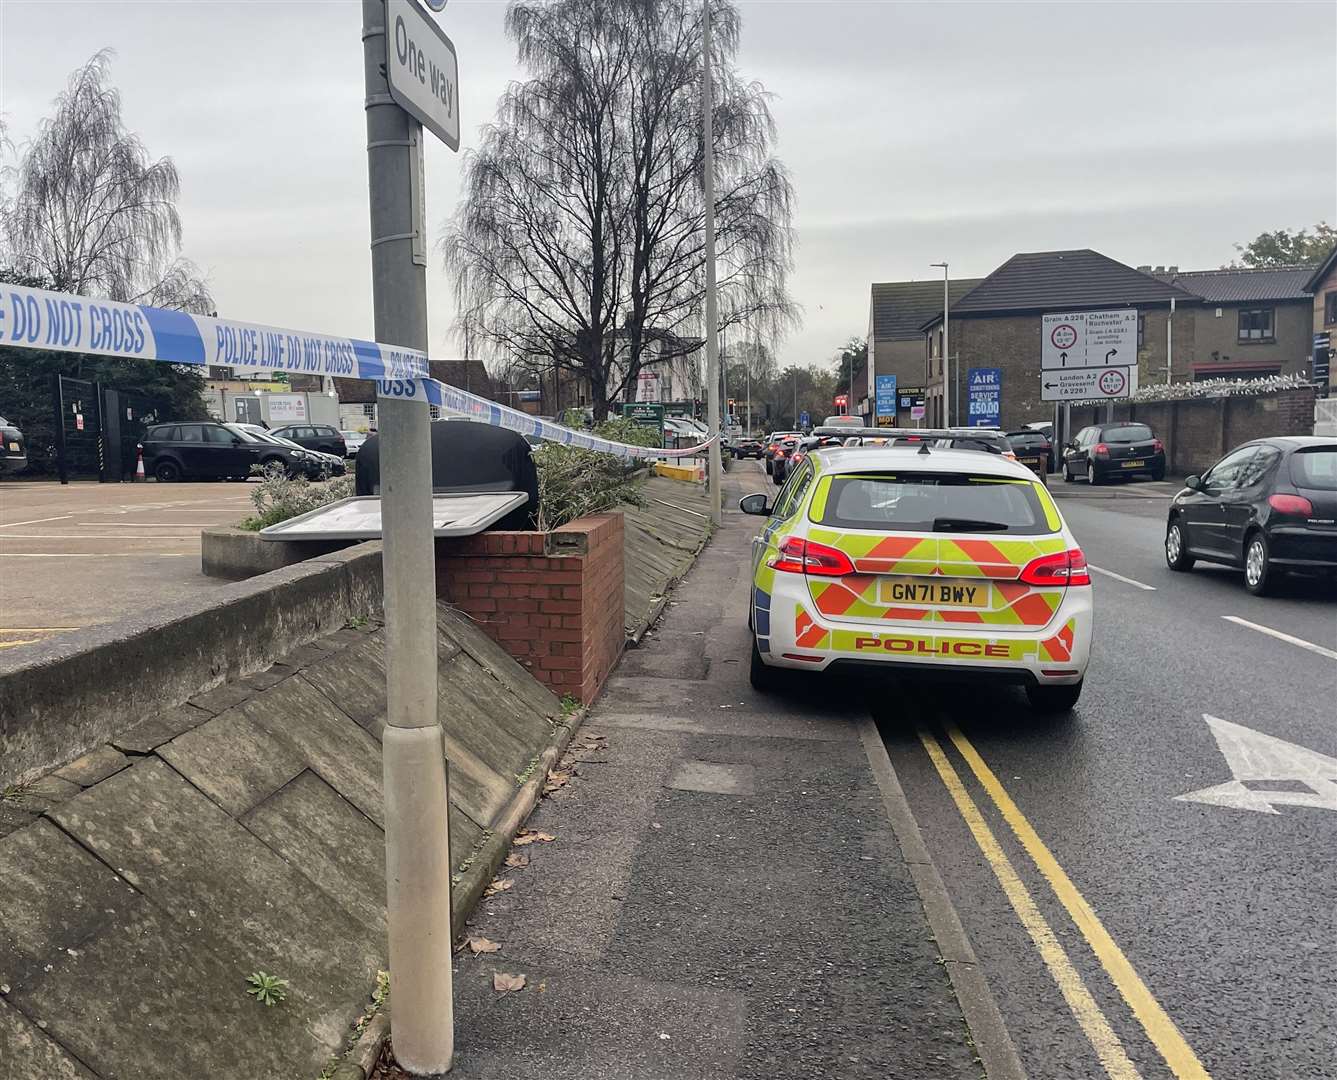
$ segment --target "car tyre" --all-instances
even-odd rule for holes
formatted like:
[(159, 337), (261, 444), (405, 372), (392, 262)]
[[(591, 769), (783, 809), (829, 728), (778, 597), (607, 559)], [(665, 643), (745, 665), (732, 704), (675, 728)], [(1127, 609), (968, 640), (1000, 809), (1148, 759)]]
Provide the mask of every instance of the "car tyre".
[(1033, 710), (1038, 713), (1048, 715), (1067, 713), (1078, 703), (1084, 682), (1080, 679), (1077, 683), (1064, 685), (1026, 685), (1026, 695)]
[(1160, 469), (1154, 470), (1150, 473), (1152, 481), (1162, 481), (1165, 477), (1165, 472), (1164, 467)]
[(1191, 570), (1195, 564), (1195, 560), (1188, 552), (1186, 535), (1180, 523), (1176, 521), (1170, 523), (1168, 527), (1164, 546), (1167, 566), (1173, 571), (1184, 572)]
[(1075, 477), (1071, 471), (1069, 463), (1065, 460), (1062, 467), (1063, 479), (1065, 483), (1075, 483)]
[(1095, 486), (1100, 482), (1094, 466), (1092, 463), (1088, 462), (1087, 469), (1087, 483), (1091, 486)]
[(157, 481), (165, 483), (181, 481), (182, 476), (181, 467), (175, 462), (168, 459), (157, 463), (154, 469), (154, 475)]
[(1269, 545), (1265, 533), (1256, 530), (1246, 538), (1244, 565), (1245, 588), (1252, 594), (1259, 596), (1267, 595), (1273, 584), (1276, 576), (1271, 566)]
[(753, 689), (760, 693), (772, 693), (778, 690), (782, 681), (782, 674), (780, 670), (767, 665), (761, 655), (755, 633), (752, 638), (751, 657), (749, 673), (749, 680)]

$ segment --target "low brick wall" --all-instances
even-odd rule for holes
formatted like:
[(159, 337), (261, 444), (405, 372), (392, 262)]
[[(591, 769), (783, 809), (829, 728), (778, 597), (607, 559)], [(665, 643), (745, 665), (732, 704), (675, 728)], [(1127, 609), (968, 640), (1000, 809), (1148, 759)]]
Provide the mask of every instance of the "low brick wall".
[(569, 695), (584, 703), (592, 702), (616, 663), (624, 646), (624, 576), (623, 517), (619, 511), (586, 517), (548, 533), (495, 531), (468, 538), (436, 540), (436, 595), (468, 614), (482, 629), (559, 696)]
[[(1272, 436), (1313, 434), (1315, 391), (1312, 386), (1275, 392), (1226, 397), (1119, 403), (1113, 406), (1113, 419), (1146, 422), (1166, 446), (1168, 472), (1176, 474), (1202, 473), (1232, 448), (1253, 439)], [(1104, 422), (1105, 406), (1085, 406), (1072, 408), (1072, 434), (1087, 425)]]

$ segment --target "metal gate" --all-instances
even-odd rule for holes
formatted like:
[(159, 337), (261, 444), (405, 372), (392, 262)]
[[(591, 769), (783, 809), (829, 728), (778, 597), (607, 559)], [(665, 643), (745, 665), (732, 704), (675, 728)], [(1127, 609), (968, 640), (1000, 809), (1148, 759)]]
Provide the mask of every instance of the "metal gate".
[(104, 387), (99, 383), (56, 375), (53, 389), (57, 419), (55, 427), (57, 467), (62, 484), (72, 477), (94, 477), (105, 483), (133, 479), (136, 466), (137, 448), (147, 427), (159, 420), (151, 399), (135, 391)]

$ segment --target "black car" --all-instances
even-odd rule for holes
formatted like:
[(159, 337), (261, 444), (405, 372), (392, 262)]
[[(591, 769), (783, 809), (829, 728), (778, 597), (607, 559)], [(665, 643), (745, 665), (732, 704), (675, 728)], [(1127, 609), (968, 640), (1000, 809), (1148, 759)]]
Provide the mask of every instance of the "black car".
[(1050, 437), (1042, 431), (1031, 429), (1025, 429), (1006, 433), (1006, 438), (1019, 459), (1035, 456), (1044, 456), (1046, 472), (1053, 472), (1055, 465), (1054, 451)]
[(782, 485), (787, 475), (789, 457), (797, 448), (803, 437), (798, 435), (791, 435), (780, 439), (775, 446), (774, 454), (770, 461), (770, 469), (773, 480), (776, 485)]
[(28, 463), (25, 440), (21, 430), (0, 415), (0, 475), (18, 472), (26, 468)]
[(1184, 488), (1174, 498), (1169, 509), (1165, 545), (1166, 562), (1173, 571), (1188, 571), (1198, 559), (1244, 568), (1245, 587), (1257, 596), (1265, 593), (1279, 574), (1288, 571), (1337, 574), (1337, 442), (1330, 438), (1297, 436), (1255, 440), (1231, 451), (1203, 475), (1186, 477)]
[(736, 459), (752, 458), (761, 459), (764, 451), (764, 446), (760, 440), (753, 438), (741, 438), (733, 443), (731, 448), (733, 454)]
[(347, 448), (345, 440), (340, 430), (328, 425), (298, 424), (271, 430), (272, 435), (292, 441), (305, 448), (335, 455), (341, 458), (347, 457)]
[(1166, 459), (1163, 445), (1148, 425), (1138, 422), (1122, 421), (1089, 426), (1080, 430), (1074, 440), (1063, 448), (1063, 479), (1070, 483), (1080, 475), (1093, 485), (1115, 476), (1149, 475), (1153, 480), (1163, 480), (1166, 468)]
[(183, 422), (154, 425), (147, 430), (140, 444), (146, 472), (161, 482), (169, 482), (185, 479), (245, 479), (251, 475), (251, 466), (279, 466), (290, 476), (294, 477), (306, 472), (306, 454), (279, 444), (261, 440), (245, 432), (230, 429), (222, 424), (206, 422)]

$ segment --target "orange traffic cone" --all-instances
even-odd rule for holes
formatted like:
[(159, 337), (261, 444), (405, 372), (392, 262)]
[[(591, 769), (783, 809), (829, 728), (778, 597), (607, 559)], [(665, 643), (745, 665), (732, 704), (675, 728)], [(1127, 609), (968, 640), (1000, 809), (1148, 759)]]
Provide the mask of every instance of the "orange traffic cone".
[(134, 477), (136, 482), (145, 480), (146, 478), (142, 454), (142, 449), (137, 451), (137, 462)]

